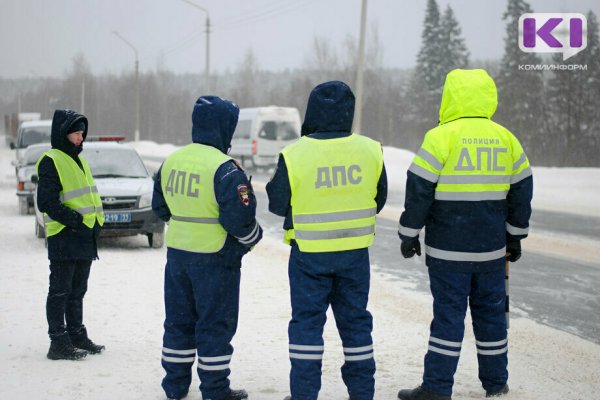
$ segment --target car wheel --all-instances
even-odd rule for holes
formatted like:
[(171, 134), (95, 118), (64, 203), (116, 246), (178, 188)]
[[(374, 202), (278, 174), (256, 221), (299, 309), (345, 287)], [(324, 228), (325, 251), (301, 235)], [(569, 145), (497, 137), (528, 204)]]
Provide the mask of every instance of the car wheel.
[(164, 242), (164, 232), (154, 232), (156, 233), (151, 233), (147, 234), (149, 246), (152, 248), (160, 248), (163, 246)]
[(28, 215), (29, 209), (29, 205), (26, 198), (22, 197), (19, 197), (19, 214), (22, 215)]
[(35, 219), (35, 233), (37, 238), (45, 238), (45, 230), (43, 226), (41, 226)]

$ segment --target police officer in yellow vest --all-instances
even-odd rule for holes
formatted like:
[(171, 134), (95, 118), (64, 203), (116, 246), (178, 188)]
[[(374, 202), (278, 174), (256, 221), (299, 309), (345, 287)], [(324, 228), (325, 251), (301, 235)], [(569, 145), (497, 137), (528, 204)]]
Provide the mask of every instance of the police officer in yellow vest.
[(255, 218), (256, 200), (249, 181), (244, 172), (227, 154), (237, 124), (239, 109), (234, 103), (215, 96), (202, 96), (195, 102), (192, 115), (192, 143), (176, 151), (166, 159), (157, 175), (154, 188), (153, 209), (157, 216), (165, 221), (170, 221), (166, 236), (167, 252), (164, 295), (166, 315), (164, 326), (162, 365), (166, 373), (161, 385), (169, 399), (181, 399), (187, 395), (192, 376), (191, 369), (197, 356), (197, 372), (201, 382), (200, 389), (203, 399), (222, 400), (237, 400), (249, 397), (245, 390), (232, 390), (228, 379), (233, 349), (230, 343), (236, 331), (238, 319), (241, 259), (262, 237), (262, 229)]
[(439, 126), (426, 133), (423, 143), (407, 173), (405, 209), (400, 218), (399, 233), (402, 253), (406, 258), (421, 254), (419, 232), (425, 227), (425, 251), (433, 302), (433, 315), (422, 383), (417, 389), (399, 391), (398, 398), (404, 400), (450, 400), (464, 333), (464, 321), (468, 303), (471, 310), (479, 367), (479, 377), (488, 397), (502, 395), (508, 392), (507, 354), (508, 350), (504, 276), (506, 259), (514, 263), (521, 255), (520, 241), (527, 236), (530, 216), (533, 185), (531, 168), (519, 141), (511, 132), (491, 120), (497, 106), (497, 93), (495, 83), (484, 70), (464, 70), (456, 69), (447, 74), (441, 101)]
[(383, 161), (381, 144), (364, 136), (351, 133), (354, 112), (355, 98), (350, 88), (341, 81), (332, 81), (317, 85), (310, 94), (300, 140), (282, 150), (275, 174), (267, 186), (270, 211), (284, 217), (285, 242), (291, 245), (289, 272), (292, 308), (292, 318), (289, 324), (289, 355), (291, 362), (290, 387), (292, 400), (316, 400), (321, 386), (321, 369), (324, 346), (322, 335), (327, 309), (331, 305), (342, 341), (345, 361), (340, 371), (352, 400), (373, 400), (375, 364), (372, 337), (372, 318), (367, 309), (370, 280), (370, 266), (368, 248), (372, 243), (375, 231), (375, 217), (385, 204), (387, 193), (387, 180)]
[(101, 200), (91, 172), (84, 158), (80, 156), (88, 129), (88, 122), (85, 116), (70, 110), (56, 110), (53, 117), (51, 135), (52, 148), (41, 156), (36, 167), (39, 180), (37, 190), (37, 205), (40, 211), (44, 213), (44, 222), (47, 241), (48, 257), (50, 261), (50, 280), (46, 308), (51, 344), (47, 357), (54, 360), (59, 359), (77, 360), (85, 357), (88, 353), (95, 354), (104, 351), (104, 346), (93, 343), (89, 338), (83, 322), (83, 298), (87, 290), (87, 286), (92, 260), (98, 259), (96, 242), (104, 220)]

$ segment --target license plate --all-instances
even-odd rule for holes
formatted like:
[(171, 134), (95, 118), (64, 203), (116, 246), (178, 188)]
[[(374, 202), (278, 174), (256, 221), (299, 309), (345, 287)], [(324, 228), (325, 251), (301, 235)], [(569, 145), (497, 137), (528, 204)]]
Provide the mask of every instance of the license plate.
[(131, 222), (131, 213), (127, 212), (120, 212), (116, 213), (106, 213), (104, 214), (104, 218), (105, 222), (114, 223), (126, 223)]

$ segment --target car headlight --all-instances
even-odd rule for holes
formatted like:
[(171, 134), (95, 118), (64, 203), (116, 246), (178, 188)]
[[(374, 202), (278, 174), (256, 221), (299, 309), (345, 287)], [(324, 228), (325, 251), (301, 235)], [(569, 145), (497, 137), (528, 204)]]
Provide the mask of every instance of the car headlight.
[(144, 194), (140, 197), (139, 204), (139, 208), (144, 208), (151, 207), (152, 201), (152, 193), (146, 193), (148, 194)]

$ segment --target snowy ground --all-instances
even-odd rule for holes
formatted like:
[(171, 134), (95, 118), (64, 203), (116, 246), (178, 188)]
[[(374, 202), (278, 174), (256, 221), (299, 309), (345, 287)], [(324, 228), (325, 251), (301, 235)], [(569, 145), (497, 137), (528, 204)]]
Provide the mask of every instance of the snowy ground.
[[(85, 304), (85, 321), (92, 338), (108, 347), (100, 356), (90, 356), (82, 362), (48, 361), (45, 356), (48, 346), (45, 306), (48, 275), (48, 263), (43, 241), (35, 238), (33, 216), (17, 216), (14, 173), (9, 161), (15, 156), (10, 150), (0, 146), (0, 274), (0, 355), (0, 399), (163, 399), (160, 383), (163, 374), (160, 364), (163, 312), (162, 287), (166, 249), (149, 249), (144, 237), (105, 240), (101, 241), (100, 260), (94, 263)], [(288, 392), (287, 324), (290, 313), (287, 268), (288, 249), (275, 234), (269, 234), (244, 261), (239, 329), (234, 341), (235, 352), (232, 362), (232, 387), (246, 387), (253, 400), (281, 400)], [(524, 318), (511, 320), (509, 362), (511, 392), (507, 399), (594, 399), (600, 391), (600, 346)], [(378, 370), (376, 377), (376, 400), (394, 399), (399, 388), (416, 386), (420, 381), (431, 315), (431, 298), (381, 274), (373, 273), (370, 309), (374, 317), (375, 352)], [(536, 207), (599, 215), (600, 169), (540, 169), (534, 170), (536, 178)], [(347, 396), (339, 371), (343, 358), (340, 344), (331, 315), (325, 330), (325, 352), (321, 400), (345, 400)], [(480, 399), (485, 395), (477, 379), (477, 362), (472, 330), (467, 328), (454, 391), (455, 399)], [(386, 163), (393, 188), (401, 190), (407, 164), (412, 156), (406, 151), (386, 148)], [(173, 147), (139, 143), (140, 150), (159, 156)], [(189, 399), (199, 399), (198, 380), (194, 378)], [(399, 218), (394, 208), (388, 210), (389, 218)]]

